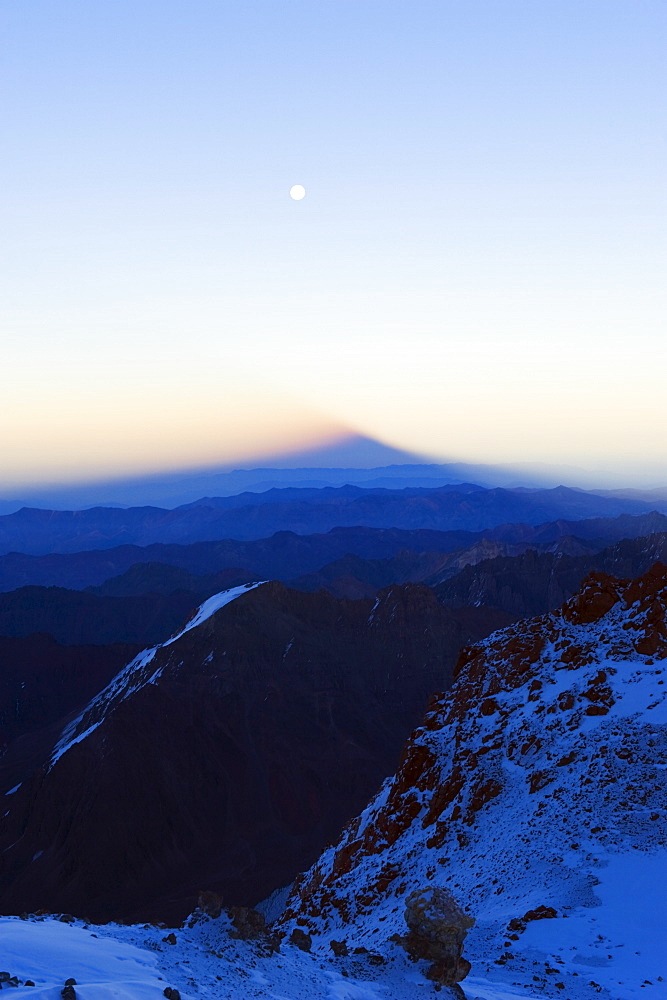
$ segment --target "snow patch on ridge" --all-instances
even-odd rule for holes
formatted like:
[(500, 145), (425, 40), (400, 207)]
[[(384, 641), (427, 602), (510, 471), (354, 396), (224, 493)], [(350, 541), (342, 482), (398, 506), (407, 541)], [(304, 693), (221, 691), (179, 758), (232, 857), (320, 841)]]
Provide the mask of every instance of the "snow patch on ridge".
[(165, 647), (174, 642), (188, 631), (198, 626), (222, 608), (246, 592), (259, 586), (268, 581), (262, 581), (254, 583), (246, 584), (215, 594), (204, 602), (199, 608), (195, 614), (180, 632), (165, 643)]
[(142, 651), (115, 676), (112, 680), (61, 733), (61, 737), (55, 746), (48, 766), (50, 770), (71, 747), (84, 740), (103, 722), (111, 708), (150, 683), (157, 683), (163, 668), (149, 669), (158, 650), (168, 647), (181, 638), (184, 634), (200, 625), (221, 609), (245, 593), (262, 585), (267, 581), (246, 584), (217, 593), (205, 601), (181, 630), (163, 643)]

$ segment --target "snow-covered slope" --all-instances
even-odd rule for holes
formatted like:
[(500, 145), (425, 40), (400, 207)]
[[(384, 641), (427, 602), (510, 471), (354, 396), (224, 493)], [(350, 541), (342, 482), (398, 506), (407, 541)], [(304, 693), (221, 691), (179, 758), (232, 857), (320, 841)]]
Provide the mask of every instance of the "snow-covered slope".
[(50, 762), (51, 767), (74, 745), (82, 741), (98, 727), (114, 706), (138, 691), (147, 684), (156, 682), (162, 669), (152, 666), (157, 651), (174, 643), (190, 630), (200, 625), (219, 610), (246, 592), (259, 586), (266, 581), (243, 585), (220, 592), (207, 599), (178, 633), (165, 642), (142, 651), (116, 675), (113, 679), (86, 707), (77, 717), (66, 726), (55, 746)]
[[(172, 931), (151, 924), (122, 926), (115, 924), (99, 926), (77, 922), (63, 923), (55, 917), (0, 918), (0, 965), (20, 983), (12, 996), (43, 1000), (59, 1000), (65, 981), (75, 979), (76, 1000), (161, 1000), (177, 991), (182, 1000), (389, 1000), (415, 1000), (434, 990), (405, 959), (380, 968), (360, 956), (324, 962), (319, 956), (303, 951), (293, 945), (283, 944), (280, 951), (272, 954), (260, 941), (245, 941), (232, 937), (233, 925), (225, 915), (213, 920), (198, 914), (183, 927)], [(488, 995), (490, 1000), (518, 1000), (517, 993), (508, 997), (501, 992)], [(454, 996), (446, 987), (439, 996), (444, 1000)], [(27, 979), (35, 985), (24, 986)]]
[(477, 919), (464, 950), (474, 969), (463, 985), (468, 996), (494, 997), (524, 989), (523, 995), (621, 1000), (642, 996), (667, 997), (667, 923), (663, 915), (667, 888), (667, 568), (659, 564), (632, 584), (594, 573), (560, 612), (517, 623), (462, 654), (457, 681), (450, 692), (433, 700), (422, 727), (412, 735), (396, 774), (297, 886), (282, 921), (286, 930), (297, 925), (314, 936), (314, 947), (326, 955), (330, 940), (343, 940), (387, 956), (399, 950), (391, 938), (404, 932), (404, 900), (412, 890), (432, 884), (446, 886)]
[[(272, 952), (260, 941), (236, 939), (233, 926), (226, 913), (214, 920), (197, 912), (183, 927), (172, 930), (152, 924), (119, 925), (112, 923), (100, 926), (79, 921), (63, 922), (56, 917), (0, 917), (0, 952), (2, 968), (18, 981), (18, 988), (10, 995), (38, 1000), (60, 1000), (63, 984), (73, 978), (76, 1000), (160, 1000), (178, 990), (181, 1000), (415, 1000), (436, 995), (434, 987), (399, 949), (391, 961), (378, 962), (376, 955), (357, 954), (339, 958), (306, 952), (284, 941), (278, 952)], [(537, 1000), (543, 993), (531, 980), (508, 986), (476, 979), (473, 992), (464, 983), (468, 1000)], [(444, 987), (436, 994), (442, 1000), (460, 1000), (461, 994)]]

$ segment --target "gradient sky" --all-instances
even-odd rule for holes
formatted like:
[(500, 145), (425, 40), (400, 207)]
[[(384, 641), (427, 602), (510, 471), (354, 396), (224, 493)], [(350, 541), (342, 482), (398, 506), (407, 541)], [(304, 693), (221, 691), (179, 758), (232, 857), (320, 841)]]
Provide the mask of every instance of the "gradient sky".
[[(3, 239), (1, 455), (4, 485), (209, 463), (306, 445), (349, 428), (422, 453), (478, 461), (539, 461), (620, 467), (667, 460), (665, 293), (666, 6), (663, 0), (242, 0), (0, 0), (0, 198)], [(308, 189), (301, 203), (288, 198), (295, 182)]]

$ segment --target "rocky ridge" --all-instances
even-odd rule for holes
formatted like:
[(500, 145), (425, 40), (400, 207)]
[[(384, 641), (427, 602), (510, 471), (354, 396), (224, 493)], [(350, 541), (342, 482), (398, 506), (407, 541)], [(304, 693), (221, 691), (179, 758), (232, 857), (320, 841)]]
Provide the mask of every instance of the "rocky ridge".
[(509, 557), (505, 554), (467, 565), (455, 576), (434, 588), (439, 599), (449, 606), (498, 607), (519, 618), (527, 617), (553, 610), (576, 593), (586, 575), (593, 571), (633, 578), (644, 573), (657, 561), (667, 561), (667, 532), (660, 532), (638, 537), (627, 538), (596, 551), (584, 553), (562, 551), (539, 552), (533, 547)]
[(465, 992), (483, 994), (485, 977), (517, 984), (531, 980), (541, 995), (580, 998), (602, 996), (618, 1000), (643, 995), (665, 996), (663, 958), (667, 945), (662, 914), (667, 862), (667, 567), (659, 563), (634, 582), (593, 573), (560, 611), (517, 623), (462, 652), (453, 689), (433, 698), (422, 726), (410, 737), (397, 772), (295, 887), (281, 922), (286, 931), (297, 926), (312, 937), (313, 949), (326, 954), (334, 940), (390, 956), (404, 930), (405, 898), (429, 884), (449, 889), (477, 919), (465, 952), (474, 967)]

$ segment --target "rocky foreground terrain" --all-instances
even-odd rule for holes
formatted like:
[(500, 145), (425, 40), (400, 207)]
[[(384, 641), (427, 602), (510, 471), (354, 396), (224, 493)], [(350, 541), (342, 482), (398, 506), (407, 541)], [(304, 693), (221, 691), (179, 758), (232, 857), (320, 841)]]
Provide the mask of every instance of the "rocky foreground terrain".
[[(422, 722), (409, 739), (397, 770), (331, 848), (294, 884), (282, 914), (275, 898), (262, 909), (274, 924), (264, 928), (261, 916), (238, 908), (220, 912), (220, 901), (209, 894), (184, 925), (173, 929), (149, 924), (89, 926), (68, 916), (3, 918), (0, 927), (7, 967), (34, 997), (56, 998), (68, 975), (77, 978), (76, 995), (86, 1000), (218, 997), (348, 1000), (411, 1000), (441, 987), (441, 995), (476, 1000), (515, 1000), (519, 997), (616, 1000), (667, 995), (664, 961), (667, 939), (663, 915), (667, 873), (667, 567), (659, 563), (633, 582), (595, 573), (559, 611), (512, 625), (463, 650), (452, 690), (434, 697)], [(409, 910), (435, 890), (453, 893), (468, 931), (454, 969), (462, 983), (450, 986), (423, 940), (410, 942)], [(102, 713), (92, 706), (63, 732), (52, 758), (52, 772), (102, 729)], [(139, 679), (169, 665), (155, 656)], [(111, 701), (123, 700), (122, 684), (109, 690)]]
[(510, 626), (463, 652), (452, 691), (433, 699), (422, 725), (408, 741), (400, 767), (340, 839), (296, 885), (281, 923), (285, 929), (300, 927), (324, 955), (333, 939), (387, 954), (394, 938), (404, 933), (404, 901), (411, 892), (429, 884), (447, 887), (476, 918), (465, 949), (474, 974), (515, 985), (531, 982), (542, 995), (572, 997), (602, 995), (620, 999), (642, 995), (667, 996), (667, 930), (661, 914), (667, 876), (667, 567), (659, 563), (634, 582), (594, 573), (560, 611)]

